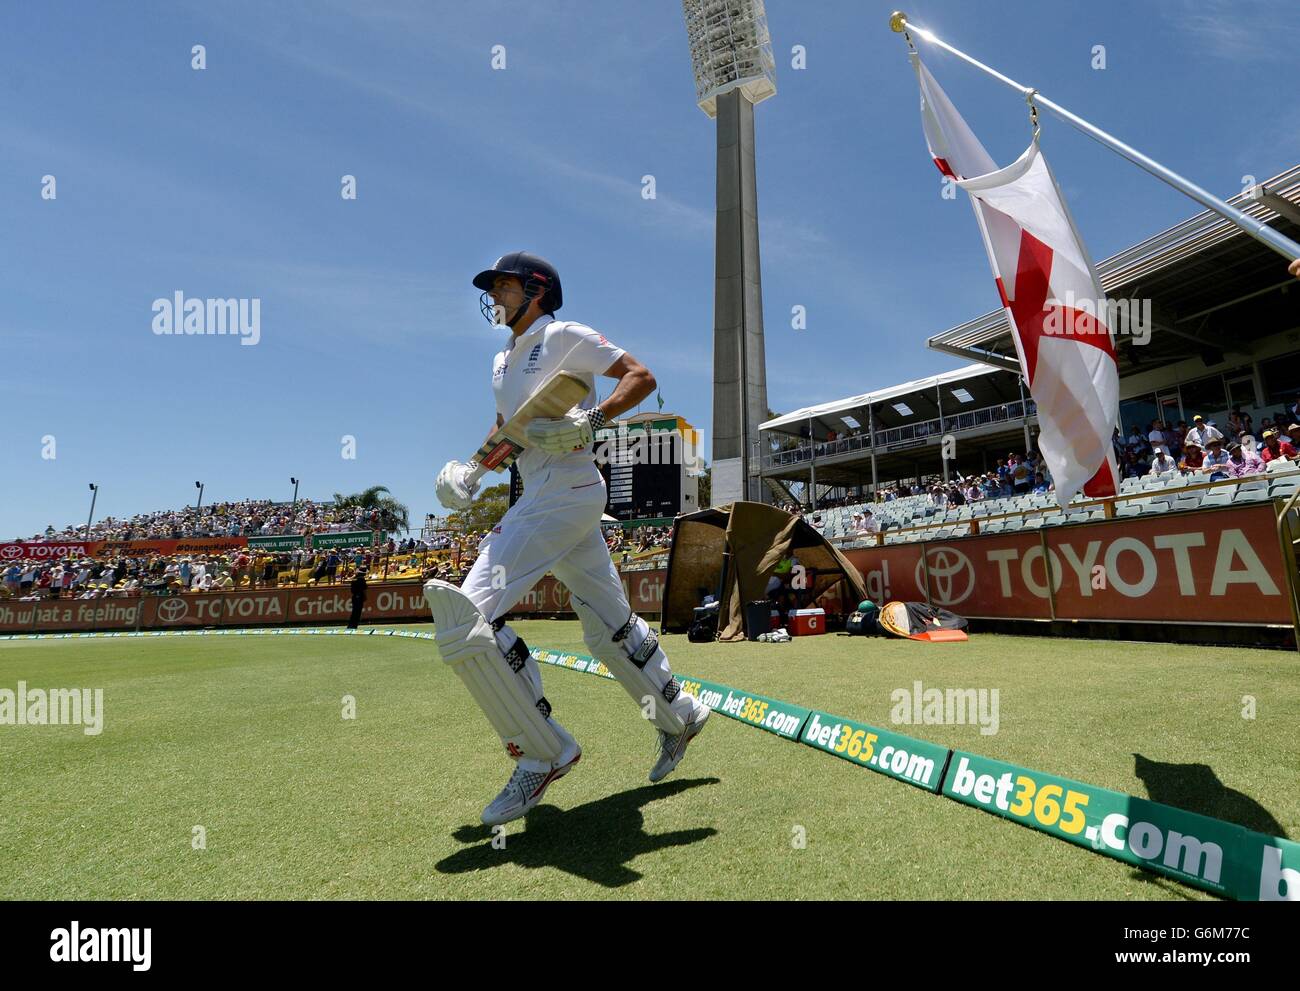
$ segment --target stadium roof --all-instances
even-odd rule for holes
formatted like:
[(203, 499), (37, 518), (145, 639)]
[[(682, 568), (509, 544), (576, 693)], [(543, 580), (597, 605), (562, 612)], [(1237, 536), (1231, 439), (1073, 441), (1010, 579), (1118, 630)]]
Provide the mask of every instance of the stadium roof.
[[(1200, 355), (1208, 365), (1223, 361), (1226, 354), (1248, 355), (1249, 341), (1297, 326), (1297, 307), (1288, 295), (1300, 291), (1278, 255), (1209, 210), (1103, 260), (1097, 267), (1104, 291), (1113, 299), (1151, 299), (1153, 324), (1150, 342), (1139, 346), (1132, 337), (1116, 335), (1120, 376)], [(759, 429), (798, 434), (812, 420), (814, 437), (866, 424), (865, 416), (854, 415), (872, 405), (878, 430), (938, 416), (938, 399), (942, 397), (945, 415), (1019, 399), (1019, 367), (1005, 312), (999, 308), (929, 339), (930, 348), (977, 361), (958, 369), (871, 392), (805, 407), (762, 423)], [(1300, 166), (1296, 166), (1228, 200), (1232, 205), (1300, 240)], [(970, 398), (940, 388), (959, 383), (969, 392)], [(900, 407), (886, 402), (892, 399), (907, 399)]]
[(933, 389), (948, 383), (961, 381), (975, 376), (988, 374), (989, 370), (986, 364), (971, 364), (955, 370), (897, 385), (873, 392), (803, 408), (760, 424), (759, 430), (777, 429), (789, 425), (803, 426), (811, 419), (839, 416), (891, 398), (898, 398), (923, 389)]
[[(1207, 210), (1100, 262), (1097, 267), (1103, 290), (1112, 298), (1151, 298), (1154, 325), (1150, 343), (1138, 346), (1132, 337), (1117, 340), (1120, 376), (1199, 354), (1222, 362), (1223, 354), (1248, 341), (1295, 326), (1295, 305), (1285, 306), (1284, 293), (1297, 291), (1281, 257), (1214, 212)], [(1005, 310), (997, 309), (928, 339), (929, 348), (1007, 369), (1019, 371)], [(1295, 239), (1300, 239), (1300, 166), (1296, 166), (1227, 200), (1230, 204)]]

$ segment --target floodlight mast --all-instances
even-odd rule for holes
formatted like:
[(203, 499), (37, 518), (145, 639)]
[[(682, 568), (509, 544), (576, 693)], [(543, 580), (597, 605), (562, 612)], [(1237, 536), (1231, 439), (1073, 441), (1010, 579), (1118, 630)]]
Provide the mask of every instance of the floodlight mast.
[(718, 505), (741, 499), (765, 502), (758, 448), (758, 425), (768, 419), (759, 255), (753, 105), (776, 94), (775, 63), (762, 0), (682, 0), (698, 106), (717, 124), (713, 429), (713, 504)]
[(698, 105), (711, 119), (717, 116), (716, 100), (721, 95), (738, 88), (752, 104), (756, 104), (776, 94), (775, 63), (762, 0), (683, 0)]

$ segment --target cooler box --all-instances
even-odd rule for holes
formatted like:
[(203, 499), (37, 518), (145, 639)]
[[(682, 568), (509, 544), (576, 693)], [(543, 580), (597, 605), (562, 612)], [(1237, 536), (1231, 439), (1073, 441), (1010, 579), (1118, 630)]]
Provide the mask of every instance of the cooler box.
[(824, 610), (820, 608), (791, 610), (789, 632), (793, 636), (821, 635), (826, 633), (825, 616)]

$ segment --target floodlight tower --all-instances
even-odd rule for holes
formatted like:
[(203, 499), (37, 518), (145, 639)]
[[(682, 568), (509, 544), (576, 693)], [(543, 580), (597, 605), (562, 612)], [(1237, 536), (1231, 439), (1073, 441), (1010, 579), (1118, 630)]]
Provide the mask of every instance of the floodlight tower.
[(718, 506), (739, 498), (765, 502), (758, 472), (758, 425), (768, 418), (762, 309), (755, 160), (754, 105), (775, 94), (775, 64), (762, 0), (683, 0), (698, 106), (717, 123), (714, 355), (714, 388), (712, 442), (712, 503)]

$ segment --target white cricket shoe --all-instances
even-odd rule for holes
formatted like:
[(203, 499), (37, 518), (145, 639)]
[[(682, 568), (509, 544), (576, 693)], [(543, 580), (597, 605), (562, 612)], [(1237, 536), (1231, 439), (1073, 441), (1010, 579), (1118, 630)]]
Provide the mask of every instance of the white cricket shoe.
[(649, 780), (653, 783), (661, 780), (673, 771), (684, 755), (689, 742), (701, 732), (712, 711), (700, 702), (682, 734), (673, 735), (659, 729), (659, 756), (649, 775)]
[(502, 791), (482, 812), (481, 821), (488, 825), (499, 825), (522, 817), (539, 803), (550, 784), (567, 774), (581, 759), (581, 747), (573, 740), (562, 754), (560, 759), (550, 765), (549, 769), (529, 770), (518, 764)]

